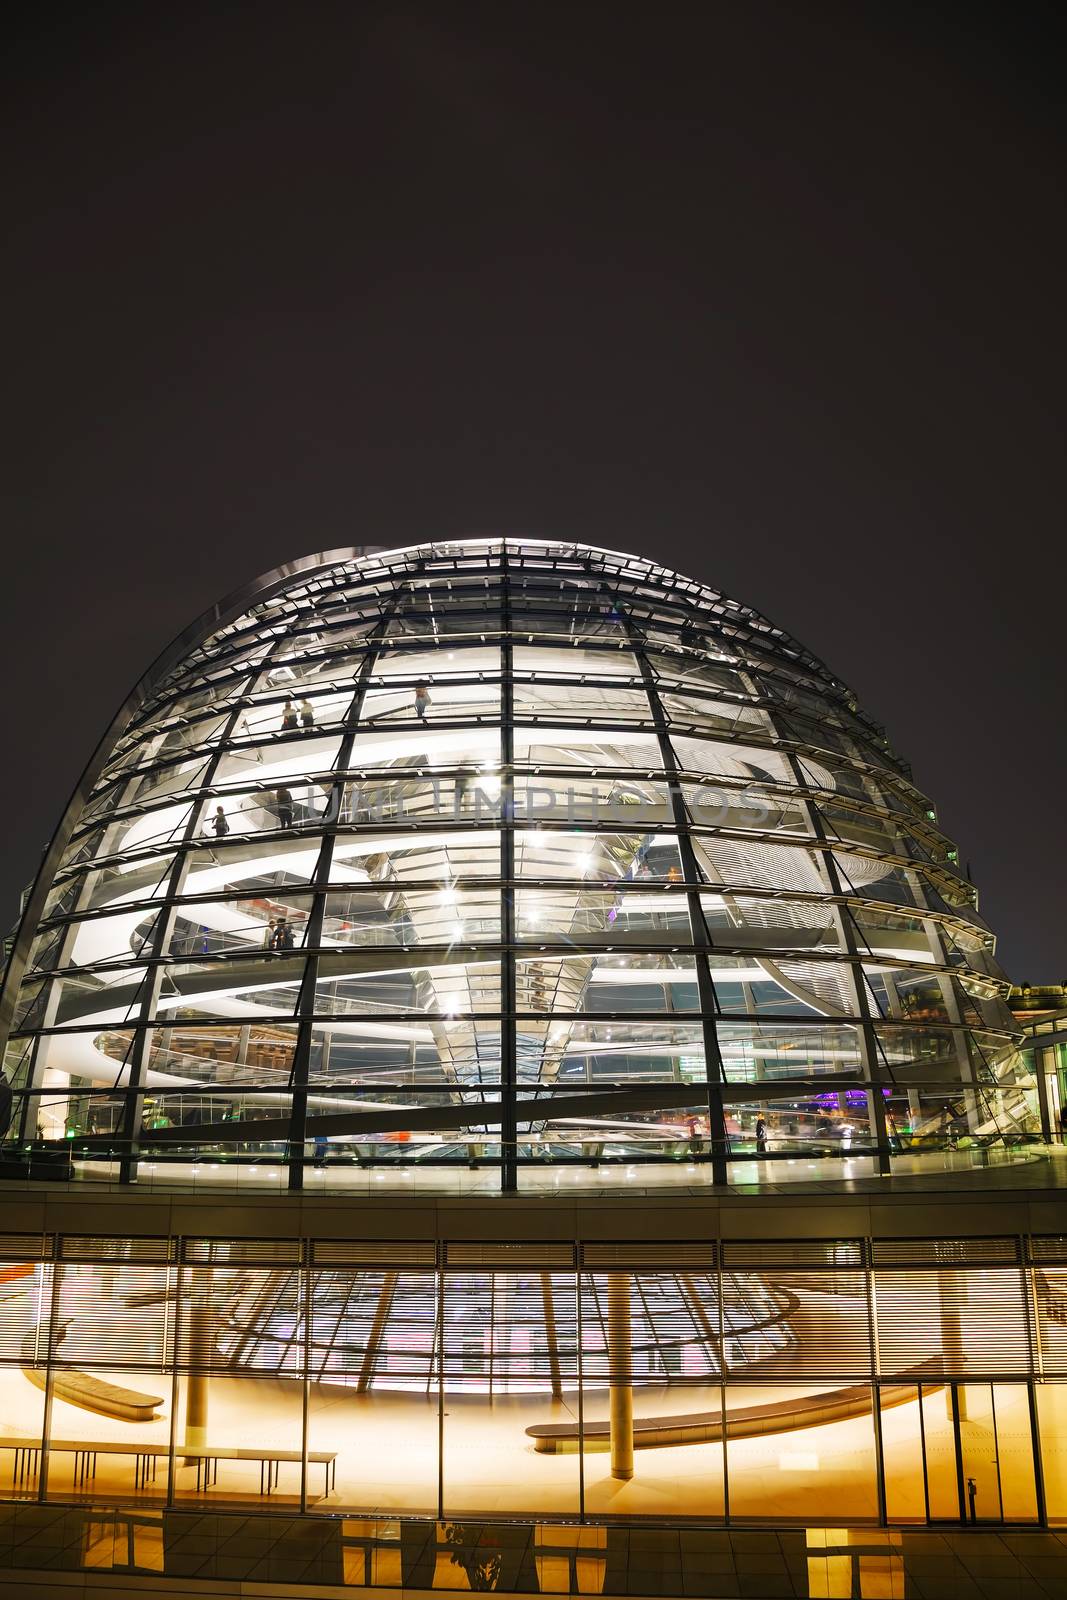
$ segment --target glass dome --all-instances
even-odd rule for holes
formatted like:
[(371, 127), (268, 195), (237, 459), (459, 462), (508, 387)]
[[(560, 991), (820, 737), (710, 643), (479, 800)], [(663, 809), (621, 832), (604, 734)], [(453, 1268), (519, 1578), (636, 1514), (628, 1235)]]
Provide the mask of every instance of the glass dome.
[(576, 544), (488, 539), (303, 559), (220, 604), (157, 663), (116, 719), (60, 826), (26, 906), (4, 986), (5, 1070), (14, 1092), (7, 1153), (52, 1151), (80, 1175), (177, 1181), (225, 1170), (256, 1187), (530, 1189), (805, 1176), (814, 1162), (857, 1173), (1032, 1135), (1038, 1124), (991, 938), (934, 811), (883, 734), (821, 662), (751, 609), (648, 561)]

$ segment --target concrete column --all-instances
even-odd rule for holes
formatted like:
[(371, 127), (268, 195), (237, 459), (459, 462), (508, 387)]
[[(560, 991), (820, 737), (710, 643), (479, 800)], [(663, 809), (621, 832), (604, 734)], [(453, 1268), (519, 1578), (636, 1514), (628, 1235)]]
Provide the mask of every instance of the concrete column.
[(611, 1476), (616, 1479), (629, 1480), (633, 1475), (633, 1412), (630, 1277), (628, 1273), (610, 1272), (608, 1276), (608, 1355), (609, 1375)]
[[(941, 1340), (946, 1373), (957, 1373), (961, 1371), (961, 1360), (962, 1338), (960, 1308), (961, 1296), (957, 1297), (955, 1275), (948, 1270), (937, 1272), (938, 1286)], [(958, 1392), (959, 1415), (962, 1420), (966, 1415), (966, 1392), (961, 1388)], [(945, 1393), (947, 1416), (952, 1417), (952, 1395), (950, 1386), (946, 1386)], [(961, 1282), (965, 1283), (965, 1278), (961, 1277)]]
[[(213, 1343), (213, 1320), (211, 1314), (209, 1285), (200, 1273), (195, 1273), (184, 1310), (188, 1318), (189, 1336), (188, 1346), (190, 1363), (207, 1365), (210, 1360)], [(200, 1448), (206, 1443), (208, 1416), (208, 1374), (194, 1371), (186, 1376), (185, 1387), (184, 1445)]]

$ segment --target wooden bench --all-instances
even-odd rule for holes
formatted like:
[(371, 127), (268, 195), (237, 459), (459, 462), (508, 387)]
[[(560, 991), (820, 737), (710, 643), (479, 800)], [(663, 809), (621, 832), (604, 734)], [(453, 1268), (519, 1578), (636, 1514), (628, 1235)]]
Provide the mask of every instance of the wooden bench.
[[(156, 1419), (156, 1408), (163, 1404), (163, 1398), (145, 1394), (122, 1387), (79, 1371), (54, 1368), (52, 1376), (52, 1394), (83, 1409), (132, 1421), (146, 1421)], [(43, 1369), (30, 1365), (23, 1365), (21, 1369), (25, 1377), (40, 1390), (46, 1389), (46, 1376)], [(22, 1340), (22, 1357), (33, 1361), (38, 1335), (35, 1328)]]
[[(726, 1412), (726, 1429), (731, 1438), (791, 1431), (862, 1415), (872, 1409), (871, 1387), (863, 1385), (845, 1389)], [(633, 1420), (633, 1442), (635, 1450), (720, 1440), (723, 1435), (723, 1413), (719, 1410)], [(539, 1453), (561, 1453), (578, 1445), (580, 1427), (575, 1423), (534, 1424), (525, 1430)], [(882, 1408), (899, 1405), (915, 1397), (915, 1384), (884, 1385), (880, 1391)], [(605, 1444), (610, 1438), (609, 1422), (586, 1423), (582, 1435), (586, 1445)]]

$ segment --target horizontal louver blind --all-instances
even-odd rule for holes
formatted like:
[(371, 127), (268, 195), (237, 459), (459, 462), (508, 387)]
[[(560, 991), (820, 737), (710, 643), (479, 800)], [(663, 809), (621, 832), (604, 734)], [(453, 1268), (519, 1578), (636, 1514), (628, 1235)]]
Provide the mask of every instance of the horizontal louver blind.
[(535, 1267), (552, 1268), (573, 1268), (575, 1259), (574, 1247), (569, 1244), (545, 1243), (486, 1243), (455, 1242), (448, 1244), (446, 1258), (449, 1266), (483, 1266), (509, 1270)]
[(185, 1239), (183, 1243), (183, 1257), (186, 1261), (208, 1263), (289, 1264), (298, 1265), (302, 1258), (302, 1243), (299, 1239), (267, 1240)]
[(1057, 1262), (1067, 1264), (1067, 1236), (1035, 1236), (1029, 1240), (1029, 1251), (1030, 1259), (1035, 1262)]
[(574, 1271), (554, 1272), (533, 1266), (520, 1271), (451, 1271), (445, 1274), (443, 1356), (446, 1381), (453, 1387), (502, 1390), (532, 1384), (542, 1387), (554, 1381), (574, 1383), (577, 1379), (576, 1316), (576, 1281)]
[(297, 1375), (303, 1370), (302, 1297), (301, 1275), (297, 1270), (254, 1267), (217, 1268), (194, 1266), (182, 1270), (180, 1285), (178, 1359), (180, 1366), (212, 1370), (241, 1369)]
[(433, 1266), (436, 1261), (436, 1244), (432, 1241), (383, 1241), (315, 1240), (312, 1246), (312, 1260), (317, 1265), (380, 1265), (384, 1267), (419, 1266)]
[(54, 1241), (51, 1236), (42, 1234), (0, 1234), (0, 1262), (35, 1261), (51, 1258)]
[(310, 1366), (313, 1377), (326, 1382), (331, 1379), (365, 1392), (375, 1389), (429, 1387), (437, 1376), (438, 1284), (436, 1272), (337, 1268), (318, 1270), (311, 1275), (312, 1321)]
[(759, 1268), (765, 1266), (778, 1266), (817, 1267), (821, 1266), (858, 1267), (863, 1266), (863, 1243), (859, 1240), (837, 1241), (812, 1240), (786, 1241), (724, 1241), (722, 1249), (724, 1267)]
[(717, 1261), (717, 1250), (715, 1242), (700, 1242), (670, 1243), (587, 1243), (581, 1246), (582, 1265), (591, 1268), (599, 1267), (668, 1268), (674, 1266), (713, 1270)]
[(875, 1266), (906, 1265), (1006, 1265), (1019, 1261), (1019, 1240), (1009, 1238), (978, 1238), (949, 1240), (920, 1238), (877, 1240), (872, 1241), (872, 1261)]
[(758, 1376), (813, 1380), (870, 1375), (873, 1367), (865, 1273), (854, 1269), (802, 1273), (769, 1269), (759, 1274), (723, 1271), (724, 1327), (728, 1368), (736, 1374), (756, 1362), (769, 1363)]
[(120, 1368), (160, 1368), (172, 1360), (173, 1311), (173, 1274), (164, 1264), (130, 1264), (108, 1261), (96, 1263), (66, 1263), (57, 1268), (59, 1275), (57, 1311), (52, 1331), (51, 1359), (64, 1366)]
[(24, 1261), (0, 1260), (0, 1362), (18, 1364), (23, 1362), (33, 1365), (47, 1360), (48, 1324), (51, 1303), (52, 1265)]
[(76, 1236), (64, 1235), (60, 1240), (59, 1254), (63, 1260), (80, 1261), (168, 1262), (171, 1258), (172, 1241), (166, 1237), (140, 1238), (114, 1238), (95, 1236)]
[(696, 1269), (673, 1272), (585, 1273), (582, 1278), (583, 1372), (586, 1383), (602, 1384), (608, 1381), (614, 1362), (625, 1357), (625, 1339), (620, 1330), (618, 1313), (621, 1296), (628, 1305), (632, 1371), (635, 1384), (702, 1382), (718, 1378), (721, 1368), (717, 1274)]
[(885, 1375), (972, 1374), (1027, 1373), (1030, 1365), (1026, 1307), (1021, 1272), (1017, 1269), (947, 1268), (879, 1271), (874, 1275), (875, 1315), (881, 1372)]
[(1031, 1268), (1033, 1283), (1033, 1308), (1036, 1312), (1035, 1342), (1036, 1348), (1035, 1364), (1045, 1376), (1067, 1376), (1067, 1260), (1062, 1267), (1051, 1265)]

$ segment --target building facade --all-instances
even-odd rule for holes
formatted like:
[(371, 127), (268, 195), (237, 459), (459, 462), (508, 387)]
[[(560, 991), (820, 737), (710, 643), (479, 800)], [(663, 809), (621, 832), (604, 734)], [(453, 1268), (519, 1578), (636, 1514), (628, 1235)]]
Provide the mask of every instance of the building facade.
[(10, 1100), (1, 1158), (7, 1231), (0, 1240), (0, 1447), (13, 1466), (0, 1494), (19, 1503), (286, 1511), (300, 1517), (425, 1519), (462, 1530), (482, 1521), (906, 1525), (1067, 1521), (1067, 1231), (1056, 1199), (1018, 1198), (1040, 1166), (1041, 1105), (988, 929), (930, 801), (844, 684), (802, 646), (747, 607), (649, 562), (580, 545), (494, 539), (302, 560), (223, 602), (165, 653), (116, 717), (56, 833), (13, 942), (0, 1008)]

